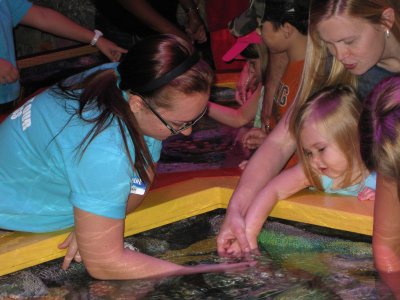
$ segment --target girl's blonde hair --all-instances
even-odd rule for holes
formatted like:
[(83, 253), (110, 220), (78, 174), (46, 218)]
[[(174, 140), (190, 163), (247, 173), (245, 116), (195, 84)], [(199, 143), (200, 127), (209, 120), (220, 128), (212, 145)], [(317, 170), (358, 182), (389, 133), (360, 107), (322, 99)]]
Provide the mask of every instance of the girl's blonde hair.
[(323, 129), (338, 146), (345, 156), (348, 166), (348, 170), (344, 175), (340, 187), (344, 187), (352, 185), (354, 180), (362, 179), (363, 174), (353, 174), (353, 170), (355, 166), (362, 166), (362, 160), (360, 155), (359, 146), (358, 123), (361, 112), (361, 104), (353, 88), (347, 85), (336, 85), (338, 86), (327, 87), (322, 89), (307, 99), (307, 101), (299, 108), (299, 112), (295, 118), (295, 129), (293, 133), (296, 138), (298, 156), (303, 165), (306, 175), (312, 186), (322, 189), (319, 175), (312, 167), (309, 159), (303, 150), (301, 138), (301, 133), (305, 126), (309, 125), (305, 123), (311, 120), (316, 123), (318, 127)]
[(375, 170), (385, 176), (398, 182), (400, 178), (400, 76), (395, 76), (384, 80), (374, 88), (365, 104), (360, 124), (360, 132), (363, 149), (363, 157), (368, 167)]
[(299, 91), (293, 106), (292, 115), (289, 126), (294, 127), (294, 119), (301, 105), (314, 93), (322, 87), (340, 84), (347, 84), (357, 88), (357, 77), (344, 68), (343, 64), (330, 55), (325, 42), (320, 39), (316, 29), (317, 25), (322, 21), (337, 15), (347, 15), (352, 17), (364, 19), (371, 24), (378, 25), (385, 24), (385, 20), (382, 15), (383, 11), (390, 7), (394, 9), (395, 15), (395, 21), (391, 29), (391, 32), (396, 40), (400, 42), (400, 19), (399, 12), (400, 6), (399, 1), (395, 0), (328, 0), (320, 1), (312, 0), (310, 5), (309, 28), (309, 37), (303, 73)]
[(265, 82), (268, 63), (268, 47), (263, 42), (257, 44), (253, 43), (246, 47), (240, 54), (242, 56), (246, 59), (259, 59), (260, 63), (260, 72), (261, 73), (257, 74), (258, 81), (263, 82)]

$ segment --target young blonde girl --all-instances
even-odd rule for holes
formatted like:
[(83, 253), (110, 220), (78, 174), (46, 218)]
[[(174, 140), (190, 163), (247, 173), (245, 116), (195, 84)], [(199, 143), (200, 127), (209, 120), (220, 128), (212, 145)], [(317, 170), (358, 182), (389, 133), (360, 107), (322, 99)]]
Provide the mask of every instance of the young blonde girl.
[(296, 119), (296, 129), (292, 133), (296, 138), (298, 156), (300, 161), (297, 165), (284, 171), (269, 182), (258, 194), (250, 207), (245, 217), (246, 235), (252, 249), (257, 249), (257, 236), (268, 215), (278, 200), (284, 199), (305, 188), (312, 187), (325, 192), (352, 196), (356, 196), (361, 200), (374, 200), (375, 180), (375, 173), (370, 174), (364, 165), (359, 151), (358, 122), (361, 110), (361, 104), (354, 91), (351, 87), (343, 85), (331, 87), (326, 87), (309, 98), (300, 109)]
[(259, 43), (251, 43), (242, 51), (238, 54), (246, 59), (248, 64), (249, 72), (253, 73), (255, 80), (253, 80), (256, 87), (249, 99), (242, 104), (239, 108), (235, 108), (222, 105), (213, 102), (209, 102), (208, 107), (208, 115), (219, 122), (235, 128), (239, 128), (246, 125), (254, 119), (254, 127), (261, 127), (261, 122), (260, 117), (263, 98), (263, 86), (262, 88), (263, 77), (266, 71), (268, 58), (268, 51), (265, 45), (261, 43), (261, 39), (257, 33), (253, 31), (252, 35), (257, 35), (259, 39)]

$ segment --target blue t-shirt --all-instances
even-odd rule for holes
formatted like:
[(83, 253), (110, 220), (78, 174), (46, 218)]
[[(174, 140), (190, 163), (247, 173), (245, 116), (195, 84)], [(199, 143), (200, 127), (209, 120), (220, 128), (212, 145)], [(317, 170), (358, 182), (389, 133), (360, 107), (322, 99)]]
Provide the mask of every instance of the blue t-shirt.
[(348, 187), (341, 189), (332, 189), (333, 181), (330, 177), (323, 175), (321, 177), (321, 182), (324, 192), (333, 194), (337, 194), (351, 196), (358, 196), (359, 193), (366, 187), (376, 190), (376, 174), (375, 172), (371, 172), (371, 174), (367, 177), (363, 183), (358, 184)]
[[(31, 99), (23, 106), (11, 114), (0, 126), (0, 156), (2, 161), (0, 165), (0, 228), (12, 230), (35, 232), (49, 232), (74, 226), (73, 207), (101, 216), (118, 219), (124, 219), (128, 196), (138, 185), (139, 179), (132, 169), (125, 151), (120, 131), (115, 121), (92, 141), (82, 156), (78, 149), (80, 144), (93, 125), (72, 114), (78, 106), (78, 101), (62, 99), (60, 95), (49, 89)], [(145, 136), (145, 140), (154, 161), (159, 159), (161, 148), (161, 141)], [(97, 111), (90, 110), (84, 113), (87, 118), (96, 115)], [(130, 140), (129, 145), (132, 158), (135, 159), (133, 144)]]
[[(16, 61), (13, 34), (13, 28), (18, 25), (18, 24), (26, 14), (33, 4), (25, 0), (0, 0), (0, 58), (8, 61), (16, 67)], [(0, 84), (0, 104), (11, 102), (19, 97), (20, 90), (20, 86), (18, 81), (10, 84)]]

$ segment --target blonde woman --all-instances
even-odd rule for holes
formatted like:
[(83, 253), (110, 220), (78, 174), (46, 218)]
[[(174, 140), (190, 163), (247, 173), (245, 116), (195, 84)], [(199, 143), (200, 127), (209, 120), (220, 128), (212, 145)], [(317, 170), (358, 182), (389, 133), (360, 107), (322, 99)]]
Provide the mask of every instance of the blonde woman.
[[(246, 229), (244, 220), (249, 207), (258, 193), (273, 177), (277, 175), (296, 149), (295, 139), (289, 132), (289, 119), (292, 114), (292, 127), (300, 106), (313, 92), (325, 86), (340, 83), (345, 83), (355, 86), (362, 97), (378, 82), (383, 78), (400, 72), (400, 27), (399, 2), (392, 0), (325, 0), (325, 1), (311, 1), (310, 11), (309, 40), (300, 92), (296, 100), (293, 112), (288, 111), (250, 160), (230, 201), (225, 219), (217, 239), (219, 254), (225, 256), (233, 255), (238, 256), (251, 251), (250, 246), (245, 234)], [(240, 243), (240, 249), (234, 252), (228, 252), (231, 244), (236, 242)]]

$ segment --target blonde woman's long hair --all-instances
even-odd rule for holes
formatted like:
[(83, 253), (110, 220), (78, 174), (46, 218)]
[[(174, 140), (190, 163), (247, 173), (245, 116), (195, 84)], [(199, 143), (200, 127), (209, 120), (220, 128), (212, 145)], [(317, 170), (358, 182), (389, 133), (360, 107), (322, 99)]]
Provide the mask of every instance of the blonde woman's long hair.
[(343, 64), (339, 62), (336, 58), (329, 54), (326, 43), (319, 37), (316, 28), (319, 23), (336, 15), (347, 15), (358, 18), (362, 18), (372, 24), (378, 25), (385, 24), (382, 14), (385, 9), (389, 7), (393, 8), (395, 12), (395, 21), (391, 29), (392, 34), (396, 40), (400, 42), (400, 17), (399, 13), (400, 5), (399, 0), (312, 0), (310, 5), (309, 32), (305, 62), (300, 87), (294, 103), (289, 125), (292, 132), (299, 108), (311, 95), (321, 88), (338, 84), (345, 84), (350, 85), (356, 89), (357, 87), (357, 77), (344, 68)]
[(316, 123), (317, 127), (320, 128), (329, 135), (329, 139), (336, 143), (345, 156), (348, 166), (348, 170), (344, 175), (339, 187), (347, 187), (359, 182), (363, 179), (365, 167), (355, 169), (360, 171), (359, 174), (352, 174), (355, 167), (363, 166), (359, 148), (359, 144), (358, 123), (361, 112), (362, 106), (353, 88), (348, 85), (335, 85), (337, 86), (327, 87), (322, 89), (313, 95), (300, 107), (295, 119), (296, 124), (294, 133), (296, 140), (298, 156), (303, 165), (305, 173), (312, 186), (322, 190), (320, 175), (311, 166), (310, 160), (304, 152), (301, 137), (301, 132), (310, 120)]

